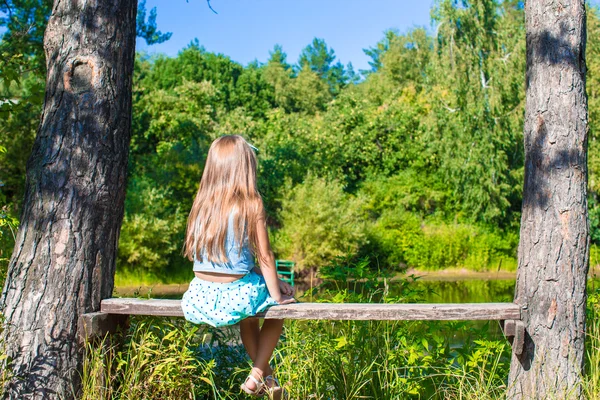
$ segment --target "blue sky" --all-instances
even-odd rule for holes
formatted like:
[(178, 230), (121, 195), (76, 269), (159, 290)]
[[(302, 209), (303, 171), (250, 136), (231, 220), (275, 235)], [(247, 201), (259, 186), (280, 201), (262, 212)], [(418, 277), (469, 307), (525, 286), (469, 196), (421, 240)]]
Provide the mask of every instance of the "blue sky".
[(211, 5), (219, 14), (214, 14), (209, 8), (205, 0), (162, 0), (147, 0), (146, 9), (157, 8), (157, 25), (160, 30), (174, 33), (170, 40), (162, 44), (147, 46), (143, 40), (137, 39), (137, 50), (174, 56), (195, 38), (209, 51), (224, 54), (244, 65), (256, 59), (264, 63), (275, 44), (281, 44), (288, 57), (288, 62), (295, 63), (302, 49), (310, 43), (314, 37), (324, 38), (329, 47), (334, 49), (339, 60), (344, 64), (351, 62), (356, 70), (369, 68), (369, 58), (361, 50), (375, 45), (383, 36), (384, 31), (391, 28), (404, 32), (415, 26), (430, 26), (430, 12), (432, 0), (211, 0)]

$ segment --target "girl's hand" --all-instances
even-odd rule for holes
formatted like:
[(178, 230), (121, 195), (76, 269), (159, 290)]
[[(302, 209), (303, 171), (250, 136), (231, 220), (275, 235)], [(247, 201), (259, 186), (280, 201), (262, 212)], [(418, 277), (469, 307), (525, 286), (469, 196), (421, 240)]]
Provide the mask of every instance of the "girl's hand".
[(280, 299), (276, 299), (277, 303), (280, 305), (294, 303), (297, 301), (291, 296), (283, 295)]
[(288, 283), (281, 280), (279, 280), (279, 288), (282, 294), (282, 295), (289, 296), (293, 296), (295, 293), (295, 289), (289, 284)]

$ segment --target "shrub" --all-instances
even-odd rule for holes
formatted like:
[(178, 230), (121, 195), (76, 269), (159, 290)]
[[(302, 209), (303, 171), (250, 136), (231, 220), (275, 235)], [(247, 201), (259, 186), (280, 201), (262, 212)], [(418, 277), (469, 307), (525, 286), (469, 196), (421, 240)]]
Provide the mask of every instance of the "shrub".
[(118, 263), (118, 273), (129, 273), (134, 272), (149, 274), (159, 278), (165, 278), (169, 269), (173, 269), (173, 264), (185, 262), (178, 252), (182, 245), (186, 219), (179, 207), (170, 204), (171, 192), (168, 188), (155, 186), (151, 180), (145, 178), (132, 181), (129, 188), (125, 215), (122, 226), (119, 244)]
[(274, 236), (274, 247), (279, 257), (289, 258), (296, 261), (299, 269), (318, 267), (326, 263), (333, 258), (348, 253), (352, 254), (356, 253), (361, 242), (365, 239), (364, 226), (360, 216), (361, 199), (344, 193), (342, 185), (338, 181), (319, 178), (309, 174), (303, 183), (291, 190), (282, 205), (281, 215), (282, 227)]
[(374, 224), (370, 225), (368, 231), (372, 249), (378, 252), (378, 257), (384, 265), (397, 268), (406, 267), (428, 270), (462, 267), (477, 271), (502, 268), (512, 270), (516, 267), (516, 249), (519, 236), (515, 233), (506, 233), (468, 224), (452, 224), (432, 219), (423, 219), (417, 215), (399, 208), (384, 211)]

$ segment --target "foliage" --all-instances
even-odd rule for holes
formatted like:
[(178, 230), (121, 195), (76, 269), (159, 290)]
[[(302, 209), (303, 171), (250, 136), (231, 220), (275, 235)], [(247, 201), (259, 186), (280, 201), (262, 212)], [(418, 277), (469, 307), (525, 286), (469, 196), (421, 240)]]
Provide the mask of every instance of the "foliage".
[(46, 71), (43, 43), (44, 28), (52, 5), (51, 0), (9, 0), (0, 3), (0, 27), (5, 29), (0, 38), (0, 146), (5, 148), (6, 152), (0, 153), (0, 166), (3, 196), (0, 206), (6, 207), (5, 211), (13, 215), (19, 215), (19, 205), (24, 193), (25, 167), (32, 145), (39, 119), (45, 88), (44, 79)]
[(341, 62), (334, 63), (336, 57), (333, 49), (329, 48), (323, 39), (315, 38), (311, 44), (303, 49), (300, 55), (298, 63), (300, 69), (308, 68), (317, 74), (317, 76), (328, 84), (330, 92), (334, 95), (338, 94), (342, 88), (346, 85), (349, 78)]
[[(16, 232), (18, 225), (18, 219), (10, 215), (8, 208), (5, 204), (0, 210), (0, 287), (3, 287), (6, 276), (9, 259), (9, 255), (14, 245)], [(0, 191), (0, 199), (2, 195)]]
[(145, 39), (148, 45), (160, 43), (169, 40), (173, 33), (163, 33), (157, 29), (156, 20), (157, 14), (156, 7), (152, 8), (146, 21), (146, 0), (139, 1), (136, 22), (136, 32), (137, 36)]
[[(10, 381), (12, 373), (11, 370), (11, 360), (6, 353), (3, 333), (5, 325), (5, 321), (4, 316), (0, 313), (0, 390), (3, 390), (6, 384)], [(3, 278), (1, 282), (3, 284)]]
[(363, 228), (358, 221), (360, 209), (360, 200), (351, 197), (344, 193), (343, 188), (338, 181), (318, 178), (313, 175), (308, 175), (305, 181), (291, 190), (282, 205), (281, 216), (283, 227), (278, 233), (274, 246), (284, 258), (296, 261), (299, 270), (318, 266), (335, 257), (349, 252), (354, 254), (364, 237)]
[(373, 233), (390, 255), (390, 264), (403, 263), (408, 267), (426, 270), (432, 270), (456, 267), (462, 267), (478, 271), (493, 269), (515, 269), (513, 261), (516, 257), (514, 251), (517, 241), (517, 236), (508, 237), (494, 232), (489, 232), (476, 226), (464, 224), (449, 224), (437, 222), (425, 222), (410, 214), (394, 213), (387, 213), (380, 218)]
[[(0, 287), (3, 287), (6, 276), (10, 252), (14, 244), (16, 232), (18, 225), (18, 220), (16, 217), (12, 216), (9, 208), (7, 204), (6, 196), (4, 192), (4, 182), (0, 181)], [(2, 146), (0, 146), (0, 154), (5, 153), (6, 149)]]
[(118, 258), (120, 265), (128, 266), (123, 271), (131, 270), (144, 271), (158, 278), (168, 280), (169, 271), (168, 266), (172, 262), (173, 254), (177, 254), (180, 248), (178, 244), (183, 241), (182, 233), (186, 222), (185, 215), (178, 206), (169, 204), (168, 200), (172, 194), (171, 190), (163, 186), (155, 186), (151, 180), (132, 180), (129, 185), (130, 189), (125, 218), (122, 225)]
[(587, 331), (585, 347), (586, 349), (586, 357), (585, 364), (586, 374), (583, 380), (583, 392), (585, 397), (589, 399), (600, 398), (600, 291), (598, 288), (588, 297), (587, 310)]

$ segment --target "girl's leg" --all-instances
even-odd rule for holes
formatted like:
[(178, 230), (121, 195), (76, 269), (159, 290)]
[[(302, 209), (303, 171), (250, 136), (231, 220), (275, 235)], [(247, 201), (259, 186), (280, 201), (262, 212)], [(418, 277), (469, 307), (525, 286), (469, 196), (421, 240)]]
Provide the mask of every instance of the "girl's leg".
[(269, 361), (278, 342), (282, 332), (284, 320), (280, 319), (269, 319), (264, 321), (263, 325), (260, 331), (257, 354), (254, 360), (254, 367), (260, 370), (263, 374), (264, 377), (273, 373), (269, 365)]
[(249, 356), (254, 364), (258, 351), (259, 337), (260, 331), (259, 320), (256, 318), (249, 318), (241, 321), (240, 324), (240, 334), (242, 342)]
[[(245, 319), (240, 324), (240, 331), (242, 342), (254, 364), (254, 367), (251, 373), (255, 378), (259, 379), (272, 374), (272, 370), (269, 364), (269, 361), (281, 335), (283, 324), (283, 320), (265, 320), (261, 329), (259, 331), (258, 319)], [(248, 380), (245, 383), (250, 390), (254, 390), (256, 388), (254, 381)]]

